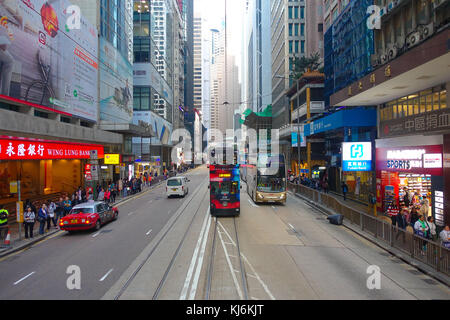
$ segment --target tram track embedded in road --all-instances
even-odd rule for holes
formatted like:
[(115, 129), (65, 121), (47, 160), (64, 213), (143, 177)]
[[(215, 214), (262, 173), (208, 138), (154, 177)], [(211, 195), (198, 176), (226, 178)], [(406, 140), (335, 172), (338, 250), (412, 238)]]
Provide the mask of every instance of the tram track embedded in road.
[[(189, 205), (203, 189), (204, 184), (200, 184), (200, 185), (188, 201), (182, 205), (182, 210), (179, 210), (179, 213), (149, 253), (145, 258), (138, 266), (122, 287), (114, 298), (114, 300), (119, 300), (125, 291), (136, 277), (139, 272), (142, 268), (148, 261), (159, 246), (173, 228), (178, 220), (183, 214), (185, 208), (189, 206)], [(153, 295), (152, 299), (154, 300), (158, 298), (160, 292), (166, 280), (173, 263), (178, 255), (179, 251), (183, 244), (186, 237), (199, 210), (200, 206), (207, 194), (206, 192), (202, 198), (196, 211), (193, 216), (189, 225), (176, 251), (171, 260), (169, 265), (166, 270), (163, 277), (160, 282), (157, 289)]]
[[(210, 300), (211, 298), (212, 286), (213, 282), (214, 264), (217, 250), (216, 249), (217, 237), (218, 233), (223, 247), (224, 245), (224, 250), (233, 280), (237, 291), (241, 300), (249, 300), (248, 291), (248, 287), (244, 265), (240, 249), (238, 233), (236, 223), (236, 217), (232, 217), (233, 221), (234, 231), (234, 243), (231, 243), (236, 250), (236, 255), (230, 255), (225, 247), (225, 243), (223, 240), (221, 235), (218, 230), (219, 225), (226, 231), (222, 224), (220, 223), (219, 219), (230, 219), (228, 218), (217, 218), (217, 216), (214, 220), (213, 240), (211, 248), (211, 252), (207, 272), (207, 280), (205, 294), (205, 300)], [(229, 259), (231, 257), (236, 257), (239, 263), (239, 269), (237, 272), (232, 265)], [(239, 284), (236, 276), (236, 272), (240, 274), (240, 286)], [(242, 291), (239, 287), (242, 286)]]

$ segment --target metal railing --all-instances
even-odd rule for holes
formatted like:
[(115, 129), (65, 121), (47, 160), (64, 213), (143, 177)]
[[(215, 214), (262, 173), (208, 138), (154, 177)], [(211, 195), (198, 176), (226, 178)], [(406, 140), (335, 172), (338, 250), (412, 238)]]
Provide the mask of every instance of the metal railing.
[(304, 196), (312, 201), (323, 205), (344, 216), (351, 223), (370, 235), (388, 244), (392, 247), (400, 250), (411, 257), (427, 265), (450, 277), (450, 250), (444, 247), (441, 243), (420, 237), (408, 229), (404, 230), (378, 218), (357, 210), (343, 203), (334, 197), (303, 185), (299, 185), (288, 183), (288, 189), (293, 192)]

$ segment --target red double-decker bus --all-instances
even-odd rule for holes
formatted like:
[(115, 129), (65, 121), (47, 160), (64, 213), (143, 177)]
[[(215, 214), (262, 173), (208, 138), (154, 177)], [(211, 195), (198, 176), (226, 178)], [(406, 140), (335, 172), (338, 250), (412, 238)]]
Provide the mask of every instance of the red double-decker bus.
[(210, 183), (209, 187), (210, 191), (210, 213), (214, 216), (239, 216), (240, 212), (240, 174), (239, 165), (216, 165), (210, 164)]

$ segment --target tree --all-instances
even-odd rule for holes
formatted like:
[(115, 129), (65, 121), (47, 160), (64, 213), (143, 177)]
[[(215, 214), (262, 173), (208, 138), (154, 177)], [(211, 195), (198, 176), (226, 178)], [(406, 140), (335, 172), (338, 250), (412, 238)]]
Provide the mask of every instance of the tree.
[(320, 54), (316, 52), (309, 57), (306, 57), (302, 56), (301, 58), (293, 57), (295, 58), (290, 58), (290, 60), (293, 66), (293, 71), (292, 69), (291, 74), (294, 79), (300, 78), (309, 68), (312, 72), (313, 71), (317, 70), (321, 72), (323, 71), (323, 68), (318, 69), (321, 64), (320, 59)]

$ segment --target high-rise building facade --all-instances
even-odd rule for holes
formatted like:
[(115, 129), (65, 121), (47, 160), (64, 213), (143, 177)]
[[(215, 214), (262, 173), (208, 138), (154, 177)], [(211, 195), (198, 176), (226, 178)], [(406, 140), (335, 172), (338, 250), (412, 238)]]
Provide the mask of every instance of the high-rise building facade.
[(242, 68), (245, 68), (242, 78), (245, 95), (243, 101), (245, 101), (245, 109), (249, 108), (256, 112), (260, 112), (268, 105), (272, 103), (271, 58), (271, 44), (270, 1), (265, 1), (249, 0), (244, 13), (244, 22), (243, 43), (245, 54), (242, 64)]
[(321, 50), (321, 43), (323, 43), (323, 25), (322, 18), (323, 10), (321, 1), (295, 1), (271, 0), (271, 47), (272, 69), (272, 95), (273, 117), (273, 128), (279, 128), (290, 123), (290, 111), (289, 102), (285, 94), (288, 89), (293, 85), (294, 81), (292, 74), (294, 64), (292, 59), (310, 55), (317, 52), (323, 57), (323, 50)]

